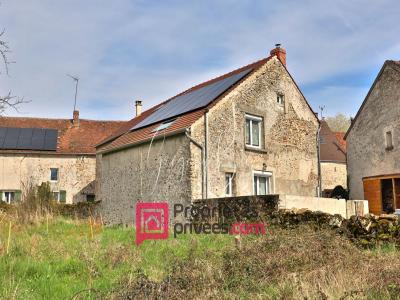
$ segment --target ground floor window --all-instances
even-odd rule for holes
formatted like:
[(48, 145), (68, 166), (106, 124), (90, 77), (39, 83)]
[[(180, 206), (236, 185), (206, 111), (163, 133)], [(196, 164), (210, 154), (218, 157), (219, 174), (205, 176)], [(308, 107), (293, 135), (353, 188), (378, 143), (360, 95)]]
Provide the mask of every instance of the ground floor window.
[(233, 182), (234, 174), (232, 173), (225, 173), (225, 195), (229, 197), (233, 196)]
[(15, 191), (0, 191), (0, 200), (9, 204), (11, 204), (17, 201), (20, 201), (21, 199), (21, 191), (17, 190), (13, 190)]
[(65, 203), (66, 201), (66, 192), (65, 190), (61, 190), (59, 191), (54, 191), (52, 192), (53, 196), (53, 200), (54, 200), (61, 203)]
[(255, 195), (266, 195), (271, 193), (271, 186), (272, 174), (271, 172), (267, 172), (255, 171), (254, 173), (253, 180), (253, 184), (254, 186), (253, 191)]

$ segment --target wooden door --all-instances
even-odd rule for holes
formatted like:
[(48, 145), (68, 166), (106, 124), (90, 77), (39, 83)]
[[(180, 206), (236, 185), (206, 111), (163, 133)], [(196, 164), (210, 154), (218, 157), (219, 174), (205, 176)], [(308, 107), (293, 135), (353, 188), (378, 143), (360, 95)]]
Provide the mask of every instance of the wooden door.
[(400, 178), (393, 178), (394, 187), (395, 203), (395, 207), (396, 209), (400, 209)]
[(369, 179), (363, 181), (364, 191), (364, 198), (368, 200), (369, 210), (372, 214), (380, 215), (382, 212), (381, 190), (381, 180), (379, 179)]

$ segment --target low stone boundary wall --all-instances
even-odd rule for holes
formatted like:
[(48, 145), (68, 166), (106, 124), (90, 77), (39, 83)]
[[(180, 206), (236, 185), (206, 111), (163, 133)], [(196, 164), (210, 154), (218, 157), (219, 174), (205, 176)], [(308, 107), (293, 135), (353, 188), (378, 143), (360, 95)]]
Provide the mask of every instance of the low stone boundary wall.
[(284, 195), (280, 194), (279, 197), (279, 209), (307, 209), (311, 211), (319, 211), (333, 215), (338, 214), (345, 218), (349, 218), (354, 215), (361, 216), (367, 215), (369, 213), (368, 202), (367, 200), (350, 200), (330, 198), (314, 197), (309, 197), (293, 195)]

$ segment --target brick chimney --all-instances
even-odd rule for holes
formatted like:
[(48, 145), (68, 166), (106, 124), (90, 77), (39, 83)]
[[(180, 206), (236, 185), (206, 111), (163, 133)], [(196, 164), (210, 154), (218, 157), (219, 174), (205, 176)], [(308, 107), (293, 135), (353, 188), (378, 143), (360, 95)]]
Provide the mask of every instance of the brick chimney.
[(271, 56), (277, 56), (277, 57), (285, 67), (286, 65), (286, 50), (282, 48), (281, 49), (281, 44), (276, 44), (274, 49), (271, 50), (270, 53)]
[(142, 112), (142, 101), (136, 100), (135, 103), (136, 113), (136, 117), (140, 116)]
[(79, 125), (79, 112), (78, 110), (74, 110), (73, 113), (73, 126), (78, 127)]

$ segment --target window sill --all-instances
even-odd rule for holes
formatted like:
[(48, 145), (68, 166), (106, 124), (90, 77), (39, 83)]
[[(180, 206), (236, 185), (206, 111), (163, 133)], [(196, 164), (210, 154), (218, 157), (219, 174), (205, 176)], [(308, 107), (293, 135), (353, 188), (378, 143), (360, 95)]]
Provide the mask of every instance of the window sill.
[(245, 149), (247, 151), (249, 151), (261, 153), (268, 153), (266, 149), (254, 147), (248, 146), (246, 144)]

